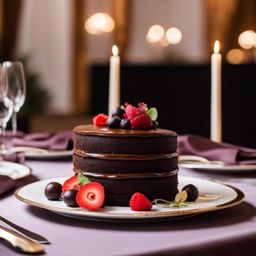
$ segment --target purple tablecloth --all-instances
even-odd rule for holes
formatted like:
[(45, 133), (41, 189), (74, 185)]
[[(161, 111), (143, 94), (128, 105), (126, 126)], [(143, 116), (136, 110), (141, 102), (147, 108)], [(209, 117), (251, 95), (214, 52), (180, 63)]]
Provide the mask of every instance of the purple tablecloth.
[[(180, 175), (214, 178), (224, 180), (236, 186), (245, 192), (246, 197), (245, 202), (238, 206), (224, 210), (200, 215), (189, 218), (156, 223), (105, 223), (72, 219), (54, 214), (45, 210), (31, 207), (17, 200), (12, 196), (2, 198), (0, 205), (1, 215), (16, 223), (41, 234), (48, 238), (51, 244), (45, 246), (46, 255), (60, 255), (64, 256), (77, 255), (177, 255), (186, 255), (190, 256), (197, 255), (226, 255), (255, 255), (256, 243), (256, 210), (253, 205), (256, 205), (256, 174), (248, 178), (240, 175), (232, 176), (219, 176), (207, 173), (184, 170), (180, 170)], [(72, 166), (71, 162), (48, 162), (30, 161), (26, 163), (32, 167), (34, 175), (41, 179), (64, 176), (69, 176), (72, 172)], [(19, 255), (4, 245), (0, 243), (0, 256)]]

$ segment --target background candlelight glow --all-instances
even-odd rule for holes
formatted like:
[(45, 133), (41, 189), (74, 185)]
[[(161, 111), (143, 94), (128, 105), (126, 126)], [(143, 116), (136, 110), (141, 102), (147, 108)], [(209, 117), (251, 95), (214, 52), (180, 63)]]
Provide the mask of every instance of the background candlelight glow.
[(149, 28), (149, 29), (146, 37), (147, 41), (151, 43), (155, 43), (159, 42), (164, 35), (164, 30), (162, 26), (158, 25), (154, 25)]
[(112, 31), (113, 30), (115, 25), (114, 21), (111, 16), (106, 13), (95, 13), (86, 20), (85, 24), (85, 28), (88, 33), (96, 35), (100, 35), (104, 33), (108, 33)]
[(180, 42), (182, 39), (182, 34), (180, 30), (177, 28), (174, 27), (170, 28), (167, 30), (165, 35), (170, 44), (176, 44), (180, 43)]
[(248, 30), (243, 32), (239, 35), (238, 40), (238, 42), (241, 47), (245, 49), (250, 49), (255, 46), (256, 46), (256, 33), (252, 30)]

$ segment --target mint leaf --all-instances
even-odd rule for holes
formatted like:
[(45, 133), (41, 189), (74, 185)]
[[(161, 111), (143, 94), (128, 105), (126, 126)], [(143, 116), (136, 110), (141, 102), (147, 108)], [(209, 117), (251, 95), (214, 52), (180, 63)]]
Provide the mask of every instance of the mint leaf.
[(91, 182), (91, 180), (82, 174), (79, 173), (77, 177), (78, 181), (78, 183), (81, 187), (82, 186)]
[(158, 114), (157, 109), (153, 107), (154, 108), (150, 108), (147, 112), (150, 117), (152, 121), (154, 121), (158, 118)]

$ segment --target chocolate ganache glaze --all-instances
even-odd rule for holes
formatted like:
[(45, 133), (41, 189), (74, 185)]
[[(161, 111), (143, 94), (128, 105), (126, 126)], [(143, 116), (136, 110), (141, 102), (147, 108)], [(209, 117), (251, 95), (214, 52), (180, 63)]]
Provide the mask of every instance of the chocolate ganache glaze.
[(73, 158), (74, 170), (76, 173), (80, 172), (89, 177), (93, 181), (99, 181), (105, 188), (106, 194), (105, 203), (109, 205), (128, 205), (131, 197), (133, 193), (138, 192), (144, 193), (149, 199), (162, 198), (168, 200), (172, 200), (178, 191), (177, 188), (177, 155), (176, 151), (177, 147), (177, 134), (172, 131), (162, 129), (148, 130), (128, 130), (103, 128), (92, 125), (82, 125), (74, 128), (74, 151)]

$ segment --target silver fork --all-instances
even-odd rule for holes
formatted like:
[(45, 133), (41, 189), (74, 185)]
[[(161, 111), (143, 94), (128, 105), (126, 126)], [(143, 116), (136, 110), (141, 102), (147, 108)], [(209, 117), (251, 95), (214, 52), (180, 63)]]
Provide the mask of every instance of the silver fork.
[(1, 222), (7, 226), (15, 230), (29, 238), (42, 244), (49, 244), (50, 242), (44, 237), (38, 234), (28, 230), (22, 227), (15, 224), (1, 216), (0, 217), (0, 222)]

